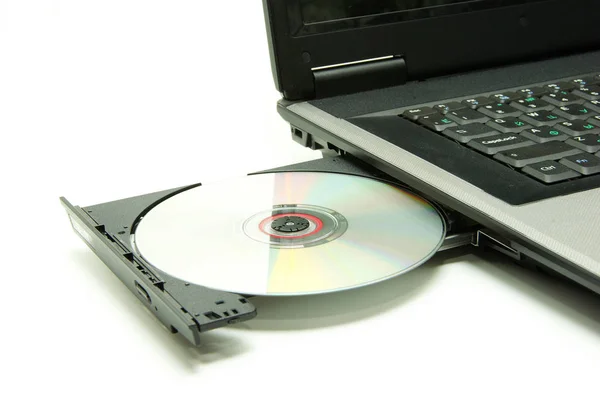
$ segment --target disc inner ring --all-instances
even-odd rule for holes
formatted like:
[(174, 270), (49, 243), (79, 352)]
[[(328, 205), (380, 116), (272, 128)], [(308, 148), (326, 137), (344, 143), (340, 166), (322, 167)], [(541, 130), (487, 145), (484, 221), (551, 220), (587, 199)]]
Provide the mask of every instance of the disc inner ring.
[[(259, 228), (262, 232), (275, 238), (294, 238), (298, 239), (317, 234), (323, 229), (324, 224), (322, 220), (315, 216), (301, 213), (284, 213), (282, 214), (277, 214), (266, 218), (259, 224)], [(306, 228), (293, 232), (288, 232), (286, 233), (273, 228), (273, 224), (280, 220), (288, 217), (289, 223), (296, 224), (306, 221)]]
[[(276, 248), (299, 248), (319, 245), (333, 240), (343, 235), (349, 225), (346, 218), (336, 211), (319, 206), (311, 205), (276, 205), (272, 208), (249, 217), (243, 224), (243, 230), (246, 236), (256, 241), (271, 245)], [(304, 220), (309, 226), (294, 232), (283, 232), (274, 228), (272, 224), (283, 218), (288, 218), (301, 226)]]

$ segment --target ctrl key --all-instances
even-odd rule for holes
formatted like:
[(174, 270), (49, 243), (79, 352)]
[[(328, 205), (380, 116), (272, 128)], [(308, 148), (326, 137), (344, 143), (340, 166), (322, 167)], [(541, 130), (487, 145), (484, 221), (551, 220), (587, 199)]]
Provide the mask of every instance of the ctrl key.
[(527, 174), (545, 183), (550, 184), (570, 179), (579, 177), (580, 174), (555, 161), (546, 161), (543, 162), (532, 164), (525, 167), (522, 171)]

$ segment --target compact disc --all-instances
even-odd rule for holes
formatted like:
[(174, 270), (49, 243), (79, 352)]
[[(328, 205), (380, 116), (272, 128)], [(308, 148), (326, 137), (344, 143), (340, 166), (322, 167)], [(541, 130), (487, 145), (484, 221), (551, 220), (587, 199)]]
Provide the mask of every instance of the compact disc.
[(132, 236), (134, 249), (146, 261), (156, 268), (184, 281), (215, 289), (247, 295), (300, 295), (330, 292), (354, 288), (383, 280), (411, 270), (430, 258), (440, 247), (445, 236), (445, 222), (436, 209), (428, 202), (408, 191), (373, 179), (343, 174), (308, 172), (290, 172), (254, 175), (193, 188), (166, 199), (151, 209), (141, 218)]

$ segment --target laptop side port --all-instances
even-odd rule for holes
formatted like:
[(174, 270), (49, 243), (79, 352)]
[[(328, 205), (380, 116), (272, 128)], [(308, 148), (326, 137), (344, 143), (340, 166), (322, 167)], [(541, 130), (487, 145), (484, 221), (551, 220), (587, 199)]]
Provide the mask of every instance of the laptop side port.
[(137, 282), (139, 281), (134, 281), (135, 288), (138, 294), (146, 301), (150, 304), (152, 303), (151, 298), (147, 291)]
[(471, 232), (466, 232), (464, 233), (460, 233), (448, 235), (444, 240), (442, 245), (439, 249), (439, 251), (443, 251), (460, 247), (467, 246), (472, 244), (475, 233)]
[(291, 126), (292, 139), (296, 142), (305, 147), (309, 148), (313, 150), (318, 150), (322, 152), (324, 156), (328, 156), (333, 157), (345, 154), (345, 152), (334, 145), (328, 142), (315, 137), (309, 133), (298, 128), (293, 126)]
[(491, 231), (486, 229), (481, 229), (476, 232), (474, 239), (473, 245), (485, 249), (491, 249), (510, 257), (514, 260), (519, 261), (523, 258), (520, 252), (512, 247), (510, 241), (503, 238)]

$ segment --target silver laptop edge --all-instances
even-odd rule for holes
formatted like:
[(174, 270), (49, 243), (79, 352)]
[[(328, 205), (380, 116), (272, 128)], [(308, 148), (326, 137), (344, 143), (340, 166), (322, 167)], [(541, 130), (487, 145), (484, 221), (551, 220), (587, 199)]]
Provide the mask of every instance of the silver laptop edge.
[(309, 121), (354, 146), (367, 152), (455, 199), (459, 202), (485, 215), (490, 219), (545, 249), (600, 278), (600, 217), (600, 189), (595, 189), (518, 206), (514, 206), (504, 202), (448, 172), (342, 119), (336, 117), (306, 102), (289, 105), (288, 110)]

